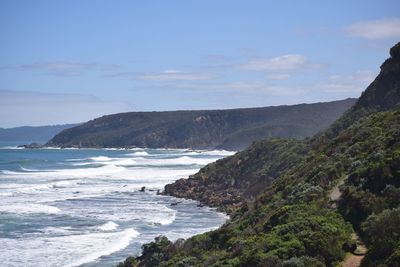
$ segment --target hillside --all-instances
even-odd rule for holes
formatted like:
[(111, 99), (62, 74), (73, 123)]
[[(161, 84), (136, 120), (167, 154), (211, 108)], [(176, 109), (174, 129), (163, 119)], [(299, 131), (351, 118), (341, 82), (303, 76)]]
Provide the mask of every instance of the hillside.
[(355, 99), (347, 99), (345, 100), (323, 103), (257, 108), (222, 110), (196, 111), (146, 112), (135, 112), (116, 114), (101, 117), (62, 132), (49, 141), (47, 145), (51, 146), (72, 147), (138, 147), (161, 148), (165, 147), (172, 148), (194, 148), (198, 149), (219, 148), (230, 150), (240, 150), (246, 148), (254, 141), (272, 137), (280, 137), (300, 139), (310, 136), (327, 127), (344, 112), (354, 104)]
[(275, 177), (279, 177), (282, 171), (293, 165), (312, 148), (318, 147), (339, 135), (344, 130), (351, 126), (357, 121), (362, 118), (380, 111), (392, 110), (400, 107), (400, 78), (399, 55), (396, 56), (396, 48), (400, 50), (397, 44), (389, 51), (392, 56), (382, 64), (380, 73), (362, 94), (355, 104), (326, 130), (313, 136), (309, 141), (303, 142), (292, 140), (263, 140), (250, 147), (246, 150), (235, 155), (204, 167), (199, 172), (188, 179), (181, 179), (165, 188), (166, 194), (196, 199), (213, 206), (221, 206), (220, 204), (226, 202), (232, 204), (240, 203), (242, 198), (251, 199), (264, 188), (263, 184), (269, 184)]
[[(382, 65), (380, 74), (362, 95), (355, 105), (326, 131), (310, 139), (301, 141), (278, 139), (257, 142), (249, 148), (230, 157), (209, 165), (187, 180), (180, 180), (165, 188), (168, 194), (196, 199), (227, 209), (232, 215), (232, 219), (218, 230), (193, 237), (185, 241), (179, 240), (174, 243), (163, 237), (158, 237), (154, 242), (144, 245), (142, 256), (128, 259), (119, 266), (337, 266), (348, 253), (361, 254), (361, 266), (400, 266), (400, 97), (400, 42), (390, 50), (391, 57)], [(368, 250), (364, 257), (354, 237), (356, 232), (366, 243)]]
[(62, 125), (38, 126), (26, 126), (10, 128), (0, 128), (0, 141), (47, 141), (54, 137), (57, 134), (66, 129), (77, 126), (79, 124), (66, 124)]

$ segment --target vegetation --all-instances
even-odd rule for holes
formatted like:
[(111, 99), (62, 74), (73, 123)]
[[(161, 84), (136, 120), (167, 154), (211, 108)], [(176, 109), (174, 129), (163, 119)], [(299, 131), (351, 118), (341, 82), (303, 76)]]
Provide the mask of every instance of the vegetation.
[(231, 157), (219, 160), (202, 168), (199, 172), (188, 179), (182, 179), (165, 187), (165, 194), (179, 197), (195, 199), (200, 201), (210, 206), (214, 206), (219, 207), (229, 213), (244, 202), (252, 200), (268, 186), (275, 178), (285, 172), (292, 166), (301, 160), (308, 150), (305, 142), (299, 140), (279, 139), (273, 139), (256, 142), (246, 150), (238, 153)]
[(394, 209), (387, 209), (380, 213), (371, 215), (362, 225), (365, 239), (370, 249), (367, 256), (363, 263), (363, 266), (375, 266), (379, 264), (381, 266), (394, 266), (392, 267), (400, 266), (400, 206)]
[(231, 150), (240, 150), (246, 148), (254, 141), (272, 137), (282, 137), (299, 139), (310, 136), (327, 127), (355, 102), (354, 98), (345, 100), (324, 103), (258, 108), (223, 110), (197, 111), (147, 112), (133, 112), (110, 115), (95, 119), (84, 124), (64, 131), (59, 134), (49, 141), (47, 145), (66, 147), (132, 147), (130, 146), (157, 148), (163, 147), (174, 148), (221, 148)]
[[(235, 193), (238, 200), (234, 204), (221, 201), (219, 205), (230, 208), (231, 220), (217, 230), (192, 237), (185, 241), (179, 240), (174, 243), (161, 236), (143, 248), (143, 255), (128, 262), (121, 263), (121, 267), (128, 266), (337, 266), (346, 253), (356, 249), (352, 236), (355, 230), (365, 242), (369, 249), (361, 266), (397, 267), (400, 262), (400, 106), (391, 100), (400, 95), (400, 43), (390, 50), (392, 57), (383, 64), (381, 73), (361, 97), (353, 108), (326, 131), (304, 141), (277, 139), (254, 143), (249, 149), (205, 167), (197, 174), (186, 180), (180, 180), (167, 188), (172, 192), (182, 186), (183, 191), (190, 189), (187, 197), (202, 200), (200, 196), (205, 194), (212, 198), (224, 199), (226, 192)], [(340, 194), (337, 201), (332, 194), (339, 186)]]
[[(256, 143), (250, 149), (207, 167), (203, 172), (235, 173), (230, 164), (241, 158), (246, 158), (260, 150), (264, 151), (267, 146), (269, 150), (254, 163), (265, 162), (254, 170), (251, 162), (247, 163), (250, 169), (240, 178), (245, 179), (247, 173), (260, 173), (279, 176), (252, 201), (247, 202), (232, 214), (232, 220), (218, 230), (193, 237), (185, 242), (180, 241), (180, 249), (170, 249), (177, 244), (171, 244), (165, 251), (159, 266), (322, 266), (334, 266), (343, 258), (346, 248), (350, 248), (352, 228), (360, 230), (360, 224), (364, 222), (362, 233), (366, 231), (375, 236), (370, 229), (380, 227), (373, 214), (383, 214), (392, 208), (399, 207), (400, 201), (399, 165), (400, 145), (400, 111), (377, 113), (361, 120), (331, 140), (294, 141), (274, 140)], [(338, 209), (333, 208), (328, 193), (343, 179), (347, 181), (340, 187), (343, 194)], [(387, 242), (389, 256), (396, 259), (399, 236), (394, 235), (393, 242)], [(392, 227), (386, 233), (399, 232), (399, 224), (395, 217), (384, 221)], [(375, 254), (382, 255), (378, 250), (376, 254), (372, 248), (368, 254), (369, 266), (374, 266), (380, 260)], [(275, 160), (280, 159), (282, 164), (271, 164), (270, 160), (265, 160), (266, 155), (271, 155)], [(287, 158), (295, 159), (292, 166), (288, 165)], [(285, 149), (289, 143), (294, 149), (289, 151)], [(378, 241), (371, 237), (368, 245)], [(221, 170), (223, 163), (228, 168)], [(178, 265), (184, 261), (189, 265)], [(383, 260), (388, 261), (387, 257), (383, 256)]]

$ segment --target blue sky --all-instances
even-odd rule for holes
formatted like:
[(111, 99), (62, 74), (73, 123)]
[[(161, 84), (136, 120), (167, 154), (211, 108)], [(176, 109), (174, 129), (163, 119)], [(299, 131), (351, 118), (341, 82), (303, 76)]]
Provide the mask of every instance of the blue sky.
[(0, 127), (81, 122), (103, 115), (115, 112), (190, 109), (217, 109), (319, 102), (359, 96), (379, 71), (379, 66), (388, 56), (388, 49), (400, 40), (400, 2), (387, 0), (375, 1), (253, 1), (218, 0), (186, 1), (108, 1), (94, 0), (80, 1), (2, 0), (0, 6)]

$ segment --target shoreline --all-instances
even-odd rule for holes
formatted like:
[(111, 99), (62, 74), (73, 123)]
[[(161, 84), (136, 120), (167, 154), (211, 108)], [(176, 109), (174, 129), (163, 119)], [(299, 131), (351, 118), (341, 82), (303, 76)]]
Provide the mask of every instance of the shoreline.
[(238, 152), (238, 151), (229, 150), (216, 148), (185, 148), (163, 147), (157, 147), (153, 148), (149, 147), (86, 147), (64, 146), (66, 147), (60, 146), (47, 146), (38, 144), (37, 147), (35, 142), (31, 144), (24, 144), (13, 146), (8, 146), (0, 147), (0, 149), (43, 149), (66, 150), (99, 150), (114, 151), (112, 150), (119, 151), (127, 151), (131, 150), (132, 151), (149, 149), (152, 150), (173, 150), (180, 151), (185, 152), (183, 151), (198, 152), (205, 152), (218, 151), (224, 154), (219, 155), (229, 156), (234, 154)]
[[(133, 252), (136, 256), (141, 254), (140, 246), (153, 240), (158, 235), (165, 235), (172, 240), (176, 240), (182, 237), (186, 239), (199, 234), (217, 229), (226, 222), (229, 218), (226, 213), (220, 211), (213, 207), (201, 205), (198, 201), (191, 199), (184, 200), (170, 195), (164, 194), (156, 198), (156, 189), (164, 190), (165, 185), (173, 182), (182, 177), (187, 177), (192, 174), (197, 172), (204, 161), (214, 160), (225, 156), (213, 154), (210, 150), (194, 150), (187, 149), (181, 150), (173, 149), (155, 149), (157, 150), (136, 148), (132, 149), (122, 149), (108, 148), (104, 149), (82, 148), (80, 153), (77, 148), (69, 152), (70, 149), (54, 148), (27, 149), (14, 147), (0, 147), (4, 153), (10, 153), (11, 157), (22, 157), (27, 154), (27, 158), (35, 158), (35, 155), (43, 155), (42, 161), (34, 161), (35, 164), (39, 164), (47, 158), (57, 155), (56, 160), (72, 166), (71, 169), (60, 164), (58, 169), (54, 170), (46, 164), (41, 167), (32, 167), (28, 170), (25, 165), (19, 166), (18, 164), (3, 168), (11, 170), (8, 172), (4, 172), (3, 175), (19, 175), (16, 177), (24, 177), (28, 175), (39, 175), (43, 180), (38, 181), (39, 185), (33, 185), (27, 189), (34, 188), (38, 194), (40, 190), (44, 190), (50, 194), (57, 192), (66, 193), (65, 201), (57, 196), (59, 203), (57, 212), (52, 213), (51, 216), (55, 216), (62, 211), (68, 213), (68, 199), (72, 198), (67, 194), (85, 194), (85, 188), (81, 189), (67, 189), (70, 187), (81, 187), (80, 177), (92, 176), (83, 170), (90, 168), (90, 164), (95, 164), (116, 165), (121, 164), (127, 169), (131, 168), (139, 173), (142, 167), (136, 168), (134, 167), (145, 163), (145, 160), (149, 161), (147, 168), (158, 169), (158, 166), (171, 166), (166, 169), (177, 169), (175, 161), (179, 162), (183, 169), (188, 169), (196, 168), (191, 172), (185, 171), (186, 174), (169, 175), (169, 171), (167, 175), (171, 178), (159, 184), (157, 176), (155, 180), (141, 178), (131, 186), (128, 181), (123, 181), (115, 180), (117, 184), (109, 185), (118, 187), (123, 191), (130, 191), (130, 194), (136, 194), (138, 199), (152, 199), (161, 205), (165, 205), (165, 208), (174, 210), (179, 213), (176, 218), (170, 224), (158, 226), (147, 225), (144, 221), (140, 221), (137, 226), (134, 220), (128, 225), (117, 220), (107, 218), (98, 225), (111, 221), (119, 225), (119, 232), (114, 235), (121, 234), (126, 227), (132, 227), (141, 233), (140, 237), (133, 239), (128, 247), (121, 249), (116, 252), (93, 261), (87, 266), (96, 266), (97, 262), (100, 266), (106, 266), (120, 262)], [(156, 214), (148, 213), (137, 217), (150, 218), (153, 222), (155, 216), (163, 218), (163, 213), (158, 214), (157, 209), (152, 205), (153, 201), (147, 202), (150, 210), (154, 210)], [(106, 238), (106, 235), (111, 235), (114, 231), (102, 229), (99, 233), (97, 229), (98, 238)], [(92, 178), (101, 179), (100, 176), (109, 177), (103, 171), (95, 171)], [(59, 246), (57, 243), (61, 240), (61, 237), (57, 237), (53, 246), (48, 247), (56, 253)], [(41, 242), (41, 239), (35, 240), (28, 239), (24, 247), (31, 247), (32, 242)], [(121, 176), (120, 172), (111, 172), (112, 177), (108, 179), (112, 184), (113, 177)], [(71, 175), (75, 176), (73, 180), (79, 182), (62, 182)], [(133, 154), (137, 156), (130, 156), (135, 160), (121, 160), (124, 156)], [(45, 180), (56, 174), (60, 181)], [(146, 194), (138, 195), (142, 186), (145, 186)], [(124, 217), (129, 217), (129, 211), (120, 210), (125, 214)], [(134, 179), (138, 175), (130, 176), (126, 173), (128, 179)], [(10, 252), (3, 250), (4, 256), (8, 256)], [(46, 153), (46, 149), (53, 149), (52, 153)], [(95, 238), (96, 235), (87, 235), (87, 238)], [(149, 177), (153, 172), (149, 174), (147, 172), (144, 177)], [(30, 164), (32, 163), (23, 161), (21, 164)], [(198, 162), (195, 167), (191, 161)], [(52, 238), (50, 231), (47, 238)], [(145, 155), (142, 150), (149, 152)], [(104, 200), (96, 199), (99, 203)], [(43, 260), (39, 258), (36, 261), (40, 262)], [(165, 167), (158, 170), (165, 171)], [(69, 233), (64, 236), (68, 239)], [(26, 200), (21, 198), (21, 203)], [(14, 153), (10, 149), (16, 149)], [(97, 181), (91, 179), (91, 183)], [(79, 159), (85, 163), (87, 164), (82, 164)], [(139, 150), (142, 154), (136, 153)], [(133, 211), (135, 208), (128, 208)], [(73, 225), (67, 222), (66, 225)], [(119, 242), (117, 239), (112, 242)], [(74, 161), (69, 161), (72, 157)], [(21, 188), (26, 186), (21, 184)], [(113, 152), (109, 150), (118, 150)], [(235, 152), (226, 152), (230, 154)], [(140, 205), (141, 202), (135, 202)], [(49, 205), (53, 205), (52, 201)], [(52, 169), (49, 173), (49, 168)], [(74, 171), (76, 169), (81, 171)]]

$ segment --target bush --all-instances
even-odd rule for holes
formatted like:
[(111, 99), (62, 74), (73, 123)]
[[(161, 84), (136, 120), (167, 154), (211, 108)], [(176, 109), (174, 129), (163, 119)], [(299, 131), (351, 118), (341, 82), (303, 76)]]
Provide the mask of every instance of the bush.
[[(400, 258), (400, 207), (395, 209), (386, 210), (379, 214), (369, 216), (367, 220), (362, 224), (362, 228), (365, 234), (365, 241), (369, 248), (367, 256), (369, 262), (376, 266), (380, 264), (384, 264), (386, 260), (389, 262), (393, 262)], [(387, 265), (391, 267), (395, 265)]]

